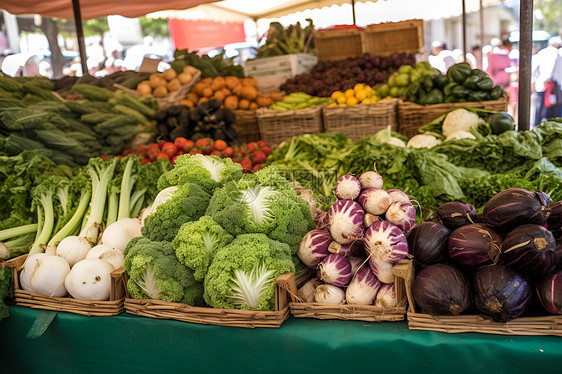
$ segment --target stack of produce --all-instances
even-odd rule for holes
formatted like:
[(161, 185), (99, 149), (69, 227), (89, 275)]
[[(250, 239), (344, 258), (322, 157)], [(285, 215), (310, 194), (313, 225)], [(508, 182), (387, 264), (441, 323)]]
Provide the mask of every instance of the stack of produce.
[(345, 90), (345, 92), (340, 91), (336, 91), (331, 94), (331, 98), (335, 101), (329, 105), (329, 107), (340, 106), (350, 106), (360, 104), (368, 104), (377, 102), (382, 99), (378, 96), (373, 88), (367, 85), (359, 83), (352, 88)]
[[(170, 169), (170, 163), (166, 161), (142, 166), (139, 158), (134, 155), (120, 159), (116, 158), (105, 160), (94, 158), (73, 176), (61, 175), (64, 170), (60, 168), (37, 170), (32, 168), (7, 177), (4, 185), (8, 190), (2, 190), (2, 198), (8, 200), (3, 206), (0, 236), (0, 258), (7, 259), (26, 253), (34, 254), (45, 252), (54, 256), (59, 242), (66, 237), (79, 234), (93, 245), (97, 244), (101, 228), (124, 218), (137, 217), (142, 209), (152, 203), (158, 191), (156, 187), (157, 181), (161, 174)], [(22, 168), (29, 166), (36, 166), (42, 168), (50, 164), (35, 157), (15, 167)], [(16, 191), (25, 187), (31, 192)]]
[(197, 69), (192, 66), (188, 65), (178, 74), (174, 69), (170, 68), (161, 73), (152, 73), (147, 80), (142, 81), (136, 86), (136, 90), (139, 96), (149, 96), (157, 98), (163, 98), (168, 96), (179, 90), (181, 86), (190, 84), (199, 72)]
[(139, 72), (132, 70), (125, 71), (118, 71), (100, 78), (97, 78), (89, 74), (79, 77), (65, 76), (59, 79), (51, 80), (57, 92), (64, 92), (69, 90), (76, 84), (86, 84), (106, 88), (110, 90), (116, 90), (117, 88), (115, 84), (134, 90), (138, 85), (141, 82), (149, 79), (150, 73), (144, 72)]
[(233, 76), (226, 77), (206, 78), (195, 84), (185, 100), (180, 101), (180, 104), (186, 105), (193, 108), (197, 105), (213, 99), (218, 100), (222, 106), (234, 110), (254, 110), (263, 107), (269, 106), (282, 97), (278, 94), (262, 95), (257, 89), (257, 84), (255, 78), (240, 78)]
[(221, 108), (221, 102), (215, 99), (211, 99), (191, 109), (187, 106), (183, 105), (172, 105), (165, 109), (159, 110), (155, 115), (159, 136), (166, 140), (173, 141), (180, 136), (195, 141), (199, 139), (208, 137), (228, 141), (235, 141), (237, 137), (237, 133), (233, 126), (236, 119), (235, 113), (230, 108)]
[(303, 53), (307, 53), (314, 50), (314, 27), (312, 19), (305, 19), (309, 23), (304, 29), (298, 21), (296, 25), (289, 25), (286, 29), (278, 22), (271, 22), (265, 43), (256, 50), (256, 58), (262, 58), (282, 55)]
[(194, 141), (179, 137), (172, 143), (163, 140), (155, 144), (137, 146), (136, 151), (129, 149), (123, 150), (123, 156), (130, 155), (138, 155), (141, 159), (142, 164), (153, 162), (160, 159), (169, 159), (174, 165), (178, 156), (185, 154), (189, 154), (193, 155), (198, 154), (217, 156), (221, 158), (229, 158), (235, 163), (241, 164), (244, 172), (256, 171), (260, 169), (271, 153), (271, 148), (263, 141), (253, 142), (240, 146), (229, 146), (224, 140), (214, 140), (210, 138), (204, 138)]
[(154, 132), (153, 118), (157, 104), (151, 99), (140, 99), (120, 91), (113, 92), (103, 88), (81, 84), (75, 84), (66, 96), (74, 100), (62, 100), (52, 93), (54, 86), (49, 80), (37, 77), (31, 78), (18, 78), (0, 77), (0, 94), (3, 104), (0, 110), (0, 154), (14, 156), (26, 150), (36, 150), (59, 164), (64, 164), (76, 167), (87, 163), (90, 158), (105, 154), (118, 154), (123, 149), (125, 144), (141, 132)]
[[(301, 74), (287, 80), (279, 89), (288, 93), (303, 91), (313, 96), (328, 97), (335, 91), (344, 91), (353, 87), (358, 83), (364, 83), (370, 86), (385, 82), (391, 74), (402, 65), (413, 65), (415, 62), (415, 56), (410, 53), (406, 52), (404, 53), (394, 53), (389, 56), (373, 56), (366, 54), (360, 57), (334, 61), (319, 61), (317, 65), (311, 69), (309, 73)], [(389, 94), (382, 96), (385, 97)]]
[(505, 112), (495, 112), (483, 109), (468, 107), (461, 107), (447, 112), (428, 124), (423, 126), (418, 130), (421, 134), (413, 136), (408, 142), (406, 146), (431, 148), (439, 144), (444, 141), (463, 139), (474, 139), (492, 134), (498, 135), (506, 131), (515, 130), (515, 125), (513, 117), (509, 114)]
[(201, 72), (201, 78), (214, 77), (219, 77), (234, 76), (242, 79), (244, 76), (243, 68), (238, 65), (234, 65), (233, 58), (224, 58), (224, 51), (212, 58), (205, 54), (200, 56), (197, 51), (190, 52), (186, 49), (182, 50), (177, 49), (174, 53), (174, 61), (170, 64), (177, 74), (181, 74), (187, 66), (192, 66)]
[(306, 302), (337, 304), (374, 305), (383, 308), (397, 307), (392, 268), (399, 260), (405, 258), (408, 252), (408, 246), (405, 235), (414, 225), (416, 217), (416, 210), (410, 202), (410, 197), (402, 191), (396, 189), (385, 191), (383, 187), (383, 178), (375, 171), (367, 171), (358, 178), (350, 174), (344, 175), (337, 181), (334, 192), (338, 200), (330, 206), (326, 215), (320, 220), (318, 229), (310, 231), (302, 240), (297, 254), (304, 264), (313, 269), (318, 270), (318, 277), (310, 280), (299, 290), (299, 297)]
[(273, 168), (265, 168), (253, 174), (243, 174), (241, 166), (228, 159), (197, 154), (178, 157), (174, 168), (160, 177), (158, 186), (161, 191), (152, 208), (147, 210), (141, 237), (132, 239), (125, 250), (124, 268), (129, 274), (128, 289), (133, 299), (154, 299), (220, 308), (254, 310), (274, 310), (274, 280), (281, 274), (295, 271), (295, 263), (299, 263), (296, 253), (302, 238), (314, 225), (308, 204), (297, 195), (290, 183)]
[[(559, 314), (562, 309), (562, 297), (560, 264), (562, 239), (560, 231), (562, 212), (562, 200), (554, 205), (548, 195), (543, 192), (515, 188), (502, 191), (487, 202), (482, 216), (477, 218), (475, 209), (469, 204), (454, 201), (443, 205), (437, 210), (435, 222), (425, 222), (413, 228), (407, 237), (418, 271), (413, 286), (413, 294), (416, 302), (423, 312), (433, 315), (458, 315), (462, 313), (480, 313), (490, 316), (495, 322), (505, 322), (526, 314)], [(539, 302), (543, 308), (538, 312)]]
[(353, 144), (341, 134), (313, 134), (295, 137), (274, 151), (268, 159), (267, 165), (274, 165), (283, 170), (289, 179), (300, 182), (304, 188), (312, 189), (322, 204), (331, 203), (330, 198), (337, 179), (348, 172), (357, 175), (369, 170), (376, 163), (378, 171), (385, 176), (385, 189), (398, 188), (415, 197), (422, 207), (423, 218), (427, 218), (443, 203), (450, 201), (464, 201), (473, 205), (480, 213), (488, 200), (502, 190), (516, 187), (547, 192), (554, 200), (562, 200), (562, 159), (559, 154), (562, 147), (562, 123), (551, 121), (542, 123), (531, 131), (506, 131), (498, 135), (481, 136), (474, 139), (461, 139), (444, 142), (430, 149), (396, 146), (400, 142), (404, 143), (404, 138), (385, 129), (371, 137), (366, 137)]
[(450, 67), (445, 75), (433, 68), (426, 62), (419, 62), (414, 69), (410, 66), (405, 66), (398, 69), (397, 73), (389, 78), (388, 85), (383, 85), (378, 89), (379, 95), (385, 96), (387, 94), (393, 97), (403, 97), (408, 101), (420, 104), (432, 104), (466, 102), (475, 102), (499, 99), (505, 93), (500, 86), (494, 86), (493, 82), (487, 73), (479, 69), (472, 69), (468, 63), (459, 63)]
[(331, 104), (331, 99), (312, 96), (304, 92), (294, 92), (290, 94), (283, 97), (282, 100), (276, 102), (269, 107), (269, 109), (284, 111), (296, 110), (319, 106)]

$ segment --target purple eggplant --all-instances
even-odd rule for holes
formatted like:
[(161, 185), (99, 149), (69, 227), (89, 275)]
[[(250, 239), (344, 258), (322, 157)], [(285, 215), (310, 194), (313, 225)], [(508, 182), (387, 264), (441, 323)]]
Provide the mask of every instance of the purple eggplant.
[(498, 262), (500, 255), (502, 242), (500, 236), (484, 224), (476, 223), (462, 226), (453, 231), (448, 239), (448, 249), (451, 260), (457, 265), (464, 268), (475, 270), (483, 266), (495, 264)]
[(441, 224), (436, 222), (423, 222), (413, 227), (407, 235), (407, 240), (410, 254), (414, 256), (414, 264), (417, 269), (445, 261), (449, 257), (448, 246), (448, 239), (451, 233), (449, 229)]
[(537, 283), (536, 288), (540, 302), (547, 312), (554, 314), (562, 314), (562, 270), (553, 274), (547, 276)]
[(474, 277), (474, 292), (475, 304), (478, 310), (483, 313), (490, 316), (495, 322), (505, 322), (518, 317), (523, 314), (531, 298), (532, 293), (531, 287), (524, 277), (514, 270), (502, 265), (495, 265), (486, 267), (478, 271)]
[(434, 220), (440, 223), (451, 230), (454, 230), (459, 227), (476, 222), (476, 210), (471, 204), (459, 202), (448, 202), (443, 204), (437, 209)]

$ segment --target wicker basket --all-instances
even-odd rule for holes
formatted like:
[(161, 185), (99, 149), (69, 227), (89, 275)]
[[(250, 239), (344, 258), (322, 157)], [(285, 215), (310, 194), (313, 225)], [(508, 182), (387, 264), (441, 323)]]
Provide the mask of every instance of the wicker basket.
[[(186, 98), (187, 95), (195, 84), (199, 81), (202, 73), (198, 70), (189, 83), (181, 86), (180, 88), (168, 96), (163, 98), (153, 98), (158, 104), (158, 108), (166, 108), (172, 105), (178, 104), (181, 100)], [(118, 84), (114, 84), (115, 87), (124, 91), (132, 95), (139, 97), (139, 96), (136, 90), (133, 90)]]
[(261, 138), (264, 141), (269, 145), (277, 145), (298, 135), (319, 133), (322, 132), (322, 107), (316, 107), (290, 111), (282, 111), (260, 108), (256, 112)]
[(67, 312), (88, 316), (115, 316), (125, 311), (124, 304), (126, 286), (124, 278), (125, 273), (123, 268), (117, 269), (111, 273), (111, 288), (109, 301), (93, 301), (79, 300), (69, 297), (51, 297), (45, 296), (29, 291), (23, 290), (20, 285), (19, 278), (20, 269), (23, 265), (28, 255), (23, 255), (5, 262), (8, 266), (12, 267), (13, 271), (15, 287), (15, 304), (21, 306), (38, 309)]
[(424, 125), (439, 117), (448, 111), (461, 106), (468, 106), (495, 111), (506, 111), (509, 99), (506, 93), (501, 99), (479, 102), (471, 102), (451, 103), (422, 105), (401, 100), (398, 104), (398, 127), (400, 133), (410, 138), (418, 134), (418, 129)]
[(234, 128), (237, 133), (237, 141), (241, 144), (252, 142), (260, 141), (260, 130), (255, 110), (234, 110), (235, 114), (236, 120), (234, 124)]
[(427, 330), (444, 332), (449, 333), (455, 333), (474, 332), (507, 335), (549, 335), (562, 336), (562, 316), (557, 315), (534, 317), (527, 317), (517, 318), (509, 322), (505, 323), (494, 322), (488, 317), (477, 315), (443, 316), (433, 316), (426, 314), (412, 312), (408, 312), (407, 316), (409, 329), (414, 330)]
[(373, 305), (355, 305), (343, 304), (337, 305), (317, 303), (305, 303), (297, 297), (297, 289), (293, 279), (287, 286), (291, 287), (287, 290), (291, 297), (292, 301), (290, 304), (291, 314), (298, 318), (334, 319), (345, 320), (356, 320), (372, 322), (393, 321), (399, 321), (404, 320), (407, 310), (408, 298), (406, 294), (411, 288), (411, 283), (413, 279), (413, 266), (411, 260), (403, 260), (392, 269), (395, 279), (396, 296), (399, 301), (398, 307), (388, 309), (377, 307)]
[(128, 298), (125, 299), (125, 308), (127, 313), (133, 314), (146, 317), (162, 319), (169, 319), (192, 323), (251, 328), (262, 327), (279, 328), (284, 321), (289, 317), (289, 297), (286, 291), (289, 280), (294, 275), (291, 273), (287, 273), (279, 276), (275, 282), (275, 311), (253, 311), (229, 309), (218, 309), (203, 307), (196, 307), (180, 303), (176, 303), (157, 300), (140, 300)]
[(370, 136), (390, 125), (393, 132), (398, 130), (396, 113), (397, 99), (390, 100), (383, 100), (375, 103), (341, 107), (323, 107), (322, 109), (324, 128), (325, 132), (340, 132), (355, 142), (365, 136)]

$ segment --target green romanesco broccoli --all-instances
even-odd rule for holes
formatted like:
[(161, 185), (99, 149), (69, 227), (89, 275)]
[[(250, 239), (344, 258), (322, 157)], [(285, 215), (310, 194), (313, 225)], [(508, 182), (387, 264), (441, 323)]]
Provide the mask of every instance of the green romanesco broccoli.
[(238, 236), (228, 245), (219, 250), (215, 255), (206, 275), (204, 283), (205, 294), (204, 292), (205, 301), (214, 308), (229, 309), (258, 310), (274, 310), (275, 300), (274, 281), (280, 275), (287, 272), (294, 272), (295, 268), (293, 263), (288, 245), (271, 239), (263, 234), (244, 234)]
[(209, 216), (203, 216), (197, 221), (183, 224), (173, 242), (176, 255), (179, 261), (194, 271), (194, 278), (198, 281), (203, 281), (209, 266), (216, 252), (231, 242), (234, 238), (219, 225)]
[(178, 188), (174, 193), (172, 198), (157, 206), (156, 210), (145, 218), (144, 225), (141, 230), (142, 234), (151, 240), (156, 241), (166, 241), (171, 242), (174, 238), (182, 225), (187, 222), (195, 221), (205, 214), (210, 199), (210, 195), (205, 192), (198, 185), (191, 183), (186, 183)]
[(144, 237), (136, 237), (131, 240), (124, 251), (125, 256), (124, 267), (129, 276), (127, 287), (132, 298), (139, 299), (154, 299), (175, 302), (179, 302), (197, 306), (204, 305), (203, 296), (203, 284), (194, 280), (192, 271), (178, 261), (171, 243), (165, 242), (152, 241)]
[(181, 185), (187, 183), (196, 183), (207, 193), (212, 194), (216, 188), (220, 187), (230, 180), (239, 180), (242, 176), (242, 167), (228, 158), (222, 159), (217, 156), (207, 156), (199, 154), (193, 155), (186, 154), (178, 157), (173, 169), (163, 174), (158, 181), (158, 187), (160, 190), (172, 186)]
[(297, 252), (299, 244), (305, 234), (315, 228), (309, 206), (294, 190), (289, 182), (277, 172), (275, 167), (267, 167), (253, 174), (245, 174), (239, 181), (230, 181), (223, 187), (215, 192), (209, 204), (206, 214), (210, 216), (220, 225), (233, 235), (249, 233), (263, 233), (275, 240), (288, 244), (291, 248), (293, 254)]

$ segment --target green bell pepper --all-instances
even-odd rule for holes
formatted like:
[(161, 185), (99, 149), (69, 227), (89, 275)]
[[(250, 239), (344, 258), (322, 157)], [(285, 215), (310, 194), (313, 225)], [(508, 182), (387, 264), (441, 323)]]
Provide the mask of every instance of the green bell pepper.
[(449, 82), (448, 78), (444, 75), (440, 73), (433, 76), (432, 80), (433, 82), (433, 86), (441, 90), (443, 90), (446, 85), (450, 83)]
[(443, 103), (443, 95), (441, 91), (439, 89), (435, 88), (430, 91), (423, 99), (420, 103), (424, 105), (429, 104), (436, 104)]
[(461, 62), (451, 66), (448, 70), (446, 74), (447, 77), (450, 82), (456, 82), (461, 84), (465, 81), (467, 77), (471, 75), (472, 70), (469, 64), (465, 62)]
[(477, 81), (476, 85), (478, 88), (478, 89), (486, 91), (490, 91), (493, 89), (494, 85), (492, 79), (488, 78), (483, 78), (478, 82)]
[(468, 97), (468, 101), (471, 102), (476, 102), (485, 101), (489, 99), (489, 97), (488, 92), (484, 91), (473, 91), (469, 93)]
[(473, 76), (477, 76), (483, 78), (489, 78), (489, 75), (487, 73), (480, 69), (473, 69), (471, 75)]
[(415, 101), (422, 89), (420, 83), (416, 82), (412, 83), (412, 85), (411, 83), (406, 92), (406, 96), (409, 102), (410, 101)]
[(468, 89), (473, 90), (477, 89), (477, 84), (481, 79), (481, 77), (473, 75), (467, 77), (465, 81), (463, 82), (463, 86)]
[(471, 91), (463, 86), (462, 85), (458, 85), (451, 90), (451, 94), (458, 98), (467, 98), (469, 94)]
[(423, 80), (422, 83), (422, 88), (425, 90), (423, 91), (430, 92), (433, 88), (433, 82), (430, 76), (426, 76)]
[(514, 120), (512, 116), (505, 112), (495, 113), (490, 115), (486, 118), (486, 122), (488, 123), (493, 134), (498, 135), (506, 131), (515, 129), (515, 125)]
[(501, 87), (496, 85), (490, 92), (489, 95), (491, 100), (496, 100), (500, 98), (503, 94), (504, 91), (503, 90)]
[(458, 86), (458, 83), (454, 82), (450, 82), (443, 88), (443, 92), (445, 96), (447, 96), (451, 95), (452, 89), (457, 86)]

